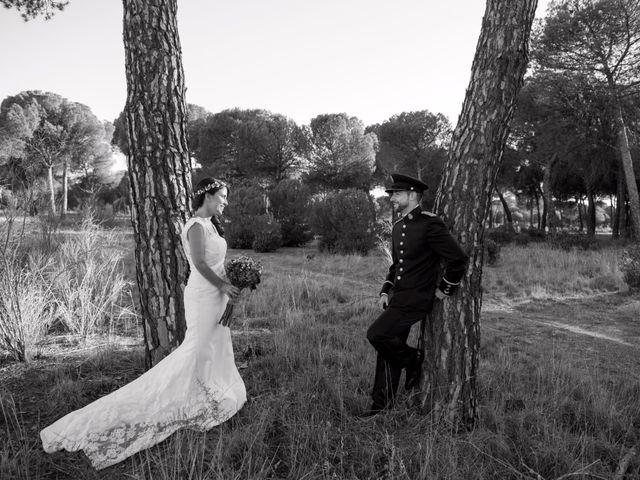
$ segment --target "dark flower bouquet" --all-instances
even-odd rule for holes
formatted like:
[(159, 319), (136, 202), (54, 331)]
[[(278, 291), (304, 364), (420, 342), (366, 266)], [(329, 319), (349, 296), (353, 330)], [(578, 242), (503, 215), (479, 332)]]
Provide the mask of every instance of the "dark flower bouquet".
[[(251, 290), (255, 290), (260, 282), (262, 267), (261, 263), (246, 255), (243, 255), (229, 261), (225, 265), (225, 269), (227, 277), (231, 284), (241, 290), (248, 288)], [(231, 318), (233, 312), (234, 304), (229, 301), (219, 323), (225, 326), (230, 326)]]

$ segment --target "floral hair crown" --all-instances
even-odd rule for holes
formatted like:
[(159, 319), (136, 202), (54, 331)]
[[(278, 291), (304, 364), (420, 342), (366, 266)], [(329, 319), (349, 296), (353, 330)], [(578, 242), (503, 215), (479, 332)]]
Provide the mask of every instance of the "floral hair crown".
[(197, 190), (194, 194), (194, 196), (198, 196), (203, 194), (213, 189), (217, 189), (223, 187), (227, 187), (226, 183), (222, 181), (217, 179), (213, 179), (213, 181), (205, 186)]

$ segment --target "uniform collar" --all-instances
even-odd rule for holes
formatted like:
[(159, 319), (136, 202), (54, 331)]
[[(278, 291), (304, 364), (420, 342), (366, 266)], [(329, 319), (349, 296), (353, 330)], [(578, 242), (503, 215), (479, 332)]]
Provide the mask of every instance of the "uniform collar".
[(397, 220), (394, 224), (406, 220), (411, 220), (417, 216), (415, 215), (419, 215), (421, 211), (421, 205), (417, 205), (415, 208), (402, 217)]

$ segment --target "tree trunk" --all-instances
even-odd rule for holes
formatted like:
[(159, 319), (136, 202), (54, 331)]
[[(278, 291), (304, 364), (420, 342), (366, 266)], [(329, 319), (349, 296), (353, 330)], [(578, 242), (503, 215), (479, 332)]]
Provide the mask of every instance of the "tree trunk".
[(436, 210), (450, 227), (470, 257), (469, 265), (460, 287), (454, 297), (442, 302), (436, 302), (427, 327), (425, 373), (422, 387), (421, 402), (423, 409), (448, 419), (454, 428), (461, 426), (473, 427), (478, 419), (478, 401), (477, 374), (480, 339), (479, 321), (482, 300), (481, 281), (484, 226), (508, 131), (508, 126), (527, 65), (529, 35), (538, 0), (488, 0), (473, 64), (470, 82), (456, 128), (453, 134), (449, 154), (435, 201)]
[[(619, 211), (619, 197), (617, 196), (610, 195), (611, 211), (612, 239), (620, 239), (620, 226), (619, 222), (620, 218)], [(618, 174), (618, 176), (618, 189), (620, 181)]]
[(630, 209), (631, 227), (635, 241), (640, 241), (640, 202), (629, 144), (621, 105), (619, 99), (616, 97), (616, 124), (618, 139), (618, 146), (620, 153), (620, 158), (624, 172)]
[(624, 171), (621, 156), (618, 157), (619, 167), (617, 182), (617, 211), (616, 222), (618, 225), (618, 238), (628, 238), (627, 219), (626, 196), (626, 189)]
[(50, 192), (50, 206), (51, 214), (54, 215), (56, 214), (55, 197), (54, 181), (53, 174), (53, 165), (49, 165), (48, 168), (48, 180)]
[(503, 208), (505, 216), (505, 227), (507, 231), (514, 232), (513, 222), (513, 218), (510, 209), (506, 200), (501, 192), (496, 187), (495, 190), (497, 193)]
[(529, 199), (529, 228), (532, 229), (533, 227), (533, 204), (534, 202), (533, 197), (532, 195)]
[(61, 213), (61, 217), (64, 217), (66, 215), (68, 206), (68, 169), (67, 160), (63, 161), (62, 184), (62, 198)]
[(588, 200), (587, 209), (587, 235), (591, 236), (591, 237), (595, 236), (596, 220), (596, 212), (595, 197), (594, 193), (591, 191), (587, 193), (587, 202)]
[(127, 84), (126, 118), (129, 147), (128, 161), (133, 224), (136, 243), (136, 266), (141, 308), (145, 326), (146, 362), (148, 367), (156, 364), (182, 341), (186, 329), (182, 288), (186, 278), (188, 266), (180, 241), (180, 232), (190, 208), (189, 198), (191, 169), (186, 140), (186, 109), (184, 80), (176, 18), (177, 0), (124, 0), (124, 23), (123, 30)]
[(493, 212), (493, 204), (491, 203), (489, 207), (488, 218), (488, 228), (491, 229), (493, 228), (493, 221), (494, 217)]
[(584, 229), (583, 210), (583, 201), (582, 197), (579, 197), (577, 205), (578, 210), (579, 226), (579, 232), (582, 233)]
[(541, 228), (541, 221), (540, 200), (540, 196), (537, 190), (534, 191), (534, 192), (536, 208), (537, 224), (537, 229), (540, 230)]
[(549, 160), (545, 166), (543, 174), (543, 207), (542, 230), (546, 231), (547, 227), (552, 234), (556, 229), (555, 220), (555, 211), (551, 189), (551, 184), (552, 170), (558, 159), (557, 153), (554, 153), (549, 159)]

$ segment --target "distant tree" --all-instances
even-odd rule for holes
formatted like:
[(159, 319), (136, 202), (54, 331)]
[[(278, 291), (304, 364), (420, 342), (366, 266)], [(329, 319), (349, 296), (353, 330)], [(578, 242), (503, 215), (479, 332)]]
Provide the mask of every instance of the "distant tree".
[(189, 146), (191, 154), (202, 168), (204, 175), (211, 175), (218, 178), (237, 179), (251, 177), (251, 172), (245, 171), (239, 161), (239, 132), (243, 124), (265, 112), (261, 110), (228, 109), (211, 115), (191, 123), (189, 130)]
[(50, 211), (56, 213), (54, 177), (56, 171), (60, 170), (63, 196), (62, 213), (66, 213), (68, 184), (68, 175), (70, 171), (78, 171), (94, 163), (102, 161), (110, 154), (108, 137), (112, 130), (96, 118), (87, 106), (72, 102), (54, 93), (35, 91), (27, 91), (5, 99), (0, 106), (0, 127), (4, 141), (0, 140), (0, 144), (10, 145), (4, 149), (11, 157), (20, 159), (26, 171), (30, 171), (35, 179), (43, 169), (47, 172), (50, 195)]
[(558, 70), (580, 72), (601, 82), (607, 87), (611, 104), (614, 108), (620, 161), (624, 172), (635, 239), (640, 239), (640, 202), (626, 126), (623, 104), (623, 98), (630, 95), (635, 96), (639, 95), (640, 75), (640, 0), (560, 0), (549, 5), (547, 15), (535, 36), (533, 44), (535, 59), (541, 66)]
[(391, 172), (403, 172), (423, 180), (430, 188), (428, 192), (435, 196), (435, 191), (440, 181), (442, 168), (446, 159), (446, 147), (450, 140), (452, 128), (447, 118), (440, 113), (435, 114), (423, 109), (423, 111), (404, 112), (394, 116), (371, 130), (378, 136), (379, 148), (376, 158), (379, 169), (386, 179)]
[(314, 232), (320, 236), (320, 249), (331, 253), (356, 254), (365, 255), (376, 246), (375, 205), (368, 193), (361, 190), (351, 188), (332, 192), (330, 195), (318, 196), (314, 199), (312, 210), (311, 221)]
[(127, 133), (126, 126), (126, 118), (124, 109), (119, 115), (113, 122), (114, 129), (112, 139), (112, 145), (116, 146), (125, 156), (129, 156), (129, 150)]
[(375, 166), (375, 154), (378, 143), (376, 135), (372, 133), (365, 133), (364, 126), (359, 119), (341, 113), (339, 114), (323, 114), (312, 119), (310, 125), (311, 145), (308, 170), (304, 177), (305, 181), (316, 188), (322, 190), (349, 188), (356, 188), (368, 191), (372, 182), (372, 176)]
[(310, 217), (310, 211), (311, 193), (308, 187), (299, 180), (295, 179), (284, 179), (277, 184), (269, 193), (269, 198), (270, 210), (275, 218), (281, 225), (282, 238), (284, 246), (301, 246), (308, 242), (313, 236), (311, 232), (309, 217)]
[(292, 120), (282, 115), (265, 112), (243, 122), (237, 132), (238, 160), (242, 172), (251, 172), (252, 176), (261, 177), (273, 185), (300, 172), (305, 157), (309, 149), (308, 139), (304, 129), (300, 127)]

